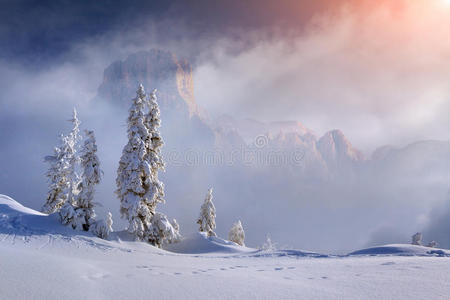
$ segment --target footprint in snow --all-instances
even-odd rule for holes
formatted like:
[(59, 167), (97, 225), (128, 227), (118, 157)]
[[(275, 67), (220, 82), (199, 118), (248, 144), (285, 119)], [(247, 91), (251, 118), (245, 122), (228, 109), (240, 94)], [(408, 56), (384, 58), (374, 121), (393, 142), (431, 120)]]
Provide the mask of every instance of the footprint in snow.
[(150, 268), (148, 266), (144, 265), (139, 265), (135, 267), (139, 269), (143, 269)]
[(380, 264), (382, 265), (386, 265), (384, 266), (391, 265), (395, 265), (395, 262), (389, 261), (391, 262), (387, 262)]
[(283, 267), (278, 267), (273, 269), (276, 271), (280, 271), (284, 269)]
[(84, 277), (92, 280), (103, 279), (109, 278), (110, 276), (109, 274), (95, 273), (97, 274), (93, 274), (85, 276)]

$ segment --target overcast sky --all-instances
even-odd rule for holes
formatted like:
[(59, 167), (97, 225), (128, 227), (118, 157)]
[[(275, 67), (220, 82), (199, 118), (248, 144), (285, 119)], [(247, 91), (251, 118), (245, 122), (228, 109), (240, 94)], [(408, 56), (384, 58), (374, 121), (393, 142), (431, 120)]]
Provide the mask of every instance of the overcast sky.
[(1, 1), (0, 47), (3, 85), (11, 77), (4, 72), (22, 71), (47, 76), (52, 72), (67, 72), (88, 74), (80, 79), (72, 78), (72, 87), (77, 95), (92, 96), (101, 80), (101, 72), (110, 62), (134, 51), (154, 47), (166, 48), (188, 58), (195, 67), (195, 87), (197, 100), (213, 117), (223, 113), (266, 121), (283, 120), (298, 120), (321, 135), (328, 130), (337, 128), (343, 130), (355, 146), (360, 148), (369, 155), (377, 147), (386, 144), (401, 146), (422, 139), (450, 139), (449, 127), (450, 45), (448, 37), (450, 25), (450, 7), (442, 0), (350, 1), (332, 0), (309, 1), (287, 0), (274, 2), (269, 0), (225, 1), (89, 1)]

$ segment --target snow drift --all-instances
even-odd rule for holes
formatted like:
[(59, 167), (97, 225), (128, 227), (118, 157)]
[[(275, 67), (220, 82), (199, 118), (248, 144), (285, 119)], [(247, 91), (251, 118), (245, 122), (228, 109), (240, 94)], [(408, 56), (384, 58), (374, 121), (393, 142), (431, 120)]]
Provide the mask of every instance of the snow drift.
[(185, 238), (178, 243), (168, 245), (163, 248), (171, 252), (182, 253), (196, 254), (203, 253), (233, 253), (252, 252), (257, 251), (254, 249), (240, 246), (233, 242), (229, 241), (216, 237), (208, 237), (206, 232), (199, 232)]
[(360, 255), (386, 255), (409, 256), (450, 256), (450, 251), (444, 249), (432, 248), (423, 246), (400, 244), (392, 244), (388, 245), (373, 247), (355, 251), (350, 253), (349, 256)]

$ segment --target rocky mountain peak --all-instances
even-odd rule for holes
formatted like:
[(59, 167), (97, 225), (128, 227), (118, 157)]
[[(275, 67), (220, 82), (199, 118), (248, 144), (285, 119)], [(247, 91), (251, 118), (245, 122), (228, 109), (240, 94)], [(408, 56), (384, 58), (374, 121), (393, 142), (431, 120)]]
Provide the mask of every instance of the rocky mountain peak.
[(363, 154), (358, 150), (352, 146), (352, 145), (345, 136), (340, 130), (333, 130), (328, 132), (322, 137), (321, 137), (317, 143), (317, 147), (322, 156), (328, 163), (332, 162), (353, 161), (359, 161), (364, 160)]
[(120, 60), (113, 63), (105, 69), (103, 81), (98, 90), (98, 96), (108, 101), (113, 101), (119, 103), (129, 104), (129, 100), (135, 96), (136, 88), (141, 82), (148, 91), (154, 88), (158, 88), (158, 100), (162, 110), (174, 110), (172, 109), (184, 110), (191, 116), (198, 113), (198, 108), (194, 96), (194, 88), (193, 83), (192, 68), (186, 60), (178, 59), (172, 52), (156, 49), (138, 52), (130, 55), (124, 60)]
[(236, 130), (246, 141), (253, 141), (258, 136), (263, 135), (267, 135), (272, 138), (280, 136), (284, 136), (293, 133), (300, 136), (309, 135), (314, 135), (312, 131), (304, 126), (303, 124), (297, 121), (263, 122), (248, 118), (244, 119), (236, 119), (228, 115), (221, 115), (216, 121), (216, 127), (226, 130)]

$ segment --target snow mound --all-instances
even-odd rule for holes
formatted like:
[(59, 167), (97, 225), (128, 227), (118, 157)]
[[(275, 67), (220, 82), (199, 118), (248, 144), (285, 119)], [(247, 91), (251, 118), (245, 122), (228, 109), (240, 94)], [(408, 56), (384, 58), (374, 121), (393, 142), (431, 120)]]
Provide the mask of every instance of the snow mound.
[(315, 252), (300, 250), (260, 250), (255, 253), (249, 256), (256, 257), (290, 257), (297, 258), (302, 257), (317, 258), (321, 258), (332, 257), (332, 256)]
[(0, 234), (32, 235), (42, 235), (51, 232), (56, 232), (64, 234), (74, 232), (71, 228), (61, 225), (56, 214), (48, 215), (26, 207), (9, 197), (4, 195), (0, 195)]
[(39, 215), (44, 216), (45, 214), (39, 212), (32, 209), (26, 207), (9, 197), (5, 195), (0, 194), (0, 214), (5, 215), (13, 216), (29, 214), (27, 215)]
[(348, 254), (349, 256), (364, 255), (372, 256), (381, 255), (406, 256), (450, 256), (450, 250), (440, 249), (421, 246), (412, 245), (404, 244), (390, 244), (388, 245), (378, 246), (355, 251)]
[(233, 242), (228, 241), (217, 237), (208, 237), (206, 233), (202, 232), (198, 232), (196, 233), (184, 238), (178, 243), (168, 245), (164, 247), (165, 250), (177, 253), (191, 254), (210, 253), (247, 253), (256, 251), (256, 249), (245, 247), (240, 246)]
[(303, 257), (327, 257), (329, 256), (309, 251), (291, 250), (260, 250), (241, 246), (233, 242), (216, 237), (208, 237), (206, 233), (202, 232), (198, 232), (182, 239), (180, 242), (174, 244), (166, 245), (164, 249), (171, 252), (182, 254), (206, 254), (210, 253), (215, 254), (233, 254), (237, 257), (296, 257), (294, 258)]

